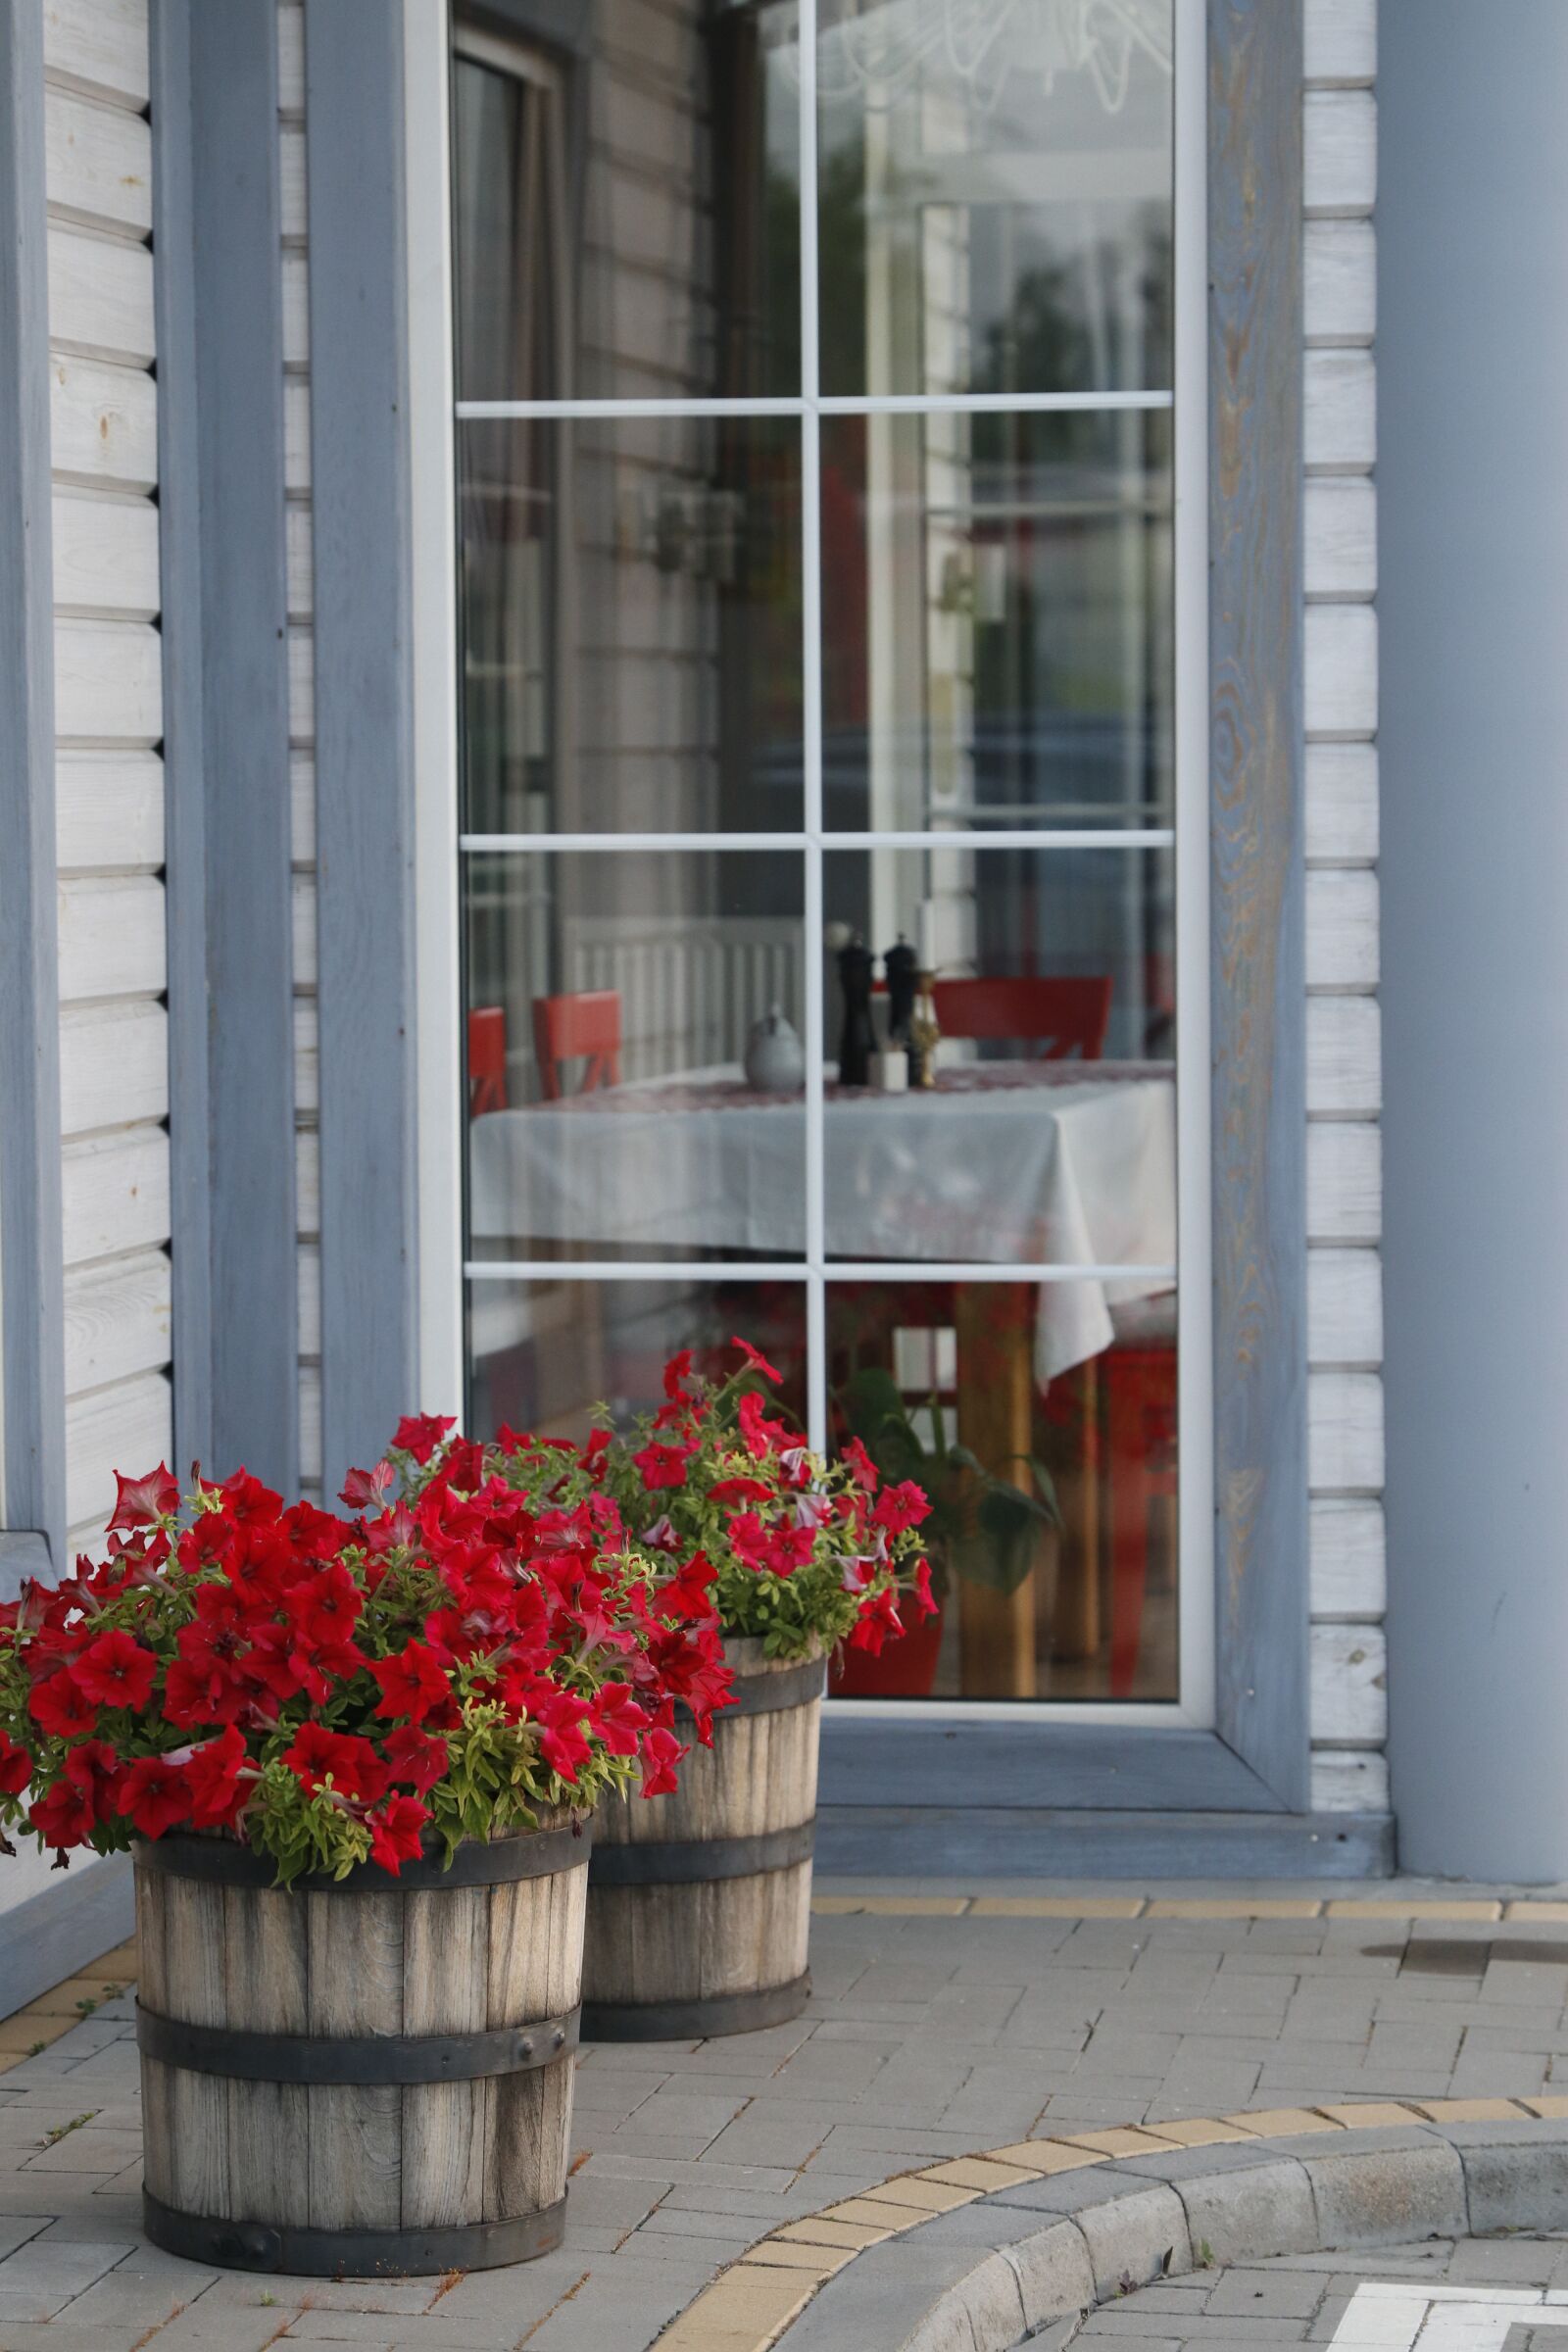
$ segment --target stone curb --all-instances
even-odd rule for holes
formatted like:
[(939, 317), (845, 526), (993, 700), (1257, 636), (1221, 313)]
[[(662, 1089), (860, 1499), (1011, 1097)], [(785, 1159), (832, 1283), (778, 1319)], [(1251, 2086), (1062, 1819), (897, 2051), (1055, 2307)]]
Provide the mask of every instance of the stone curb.
[(720, 2276), (657, 2339), (661, 2352), (1009, 2352), (1028, 2337), (1060, 2352), (1090, 2308), (1165, 2275), (1325, 2249), (1368, 2247), (1502, 2229), (1568, 2230), (1568, 2097), (1452, 2099), (1265, 2111), (1037, 2139), (919, 2168), (769, 2233)]

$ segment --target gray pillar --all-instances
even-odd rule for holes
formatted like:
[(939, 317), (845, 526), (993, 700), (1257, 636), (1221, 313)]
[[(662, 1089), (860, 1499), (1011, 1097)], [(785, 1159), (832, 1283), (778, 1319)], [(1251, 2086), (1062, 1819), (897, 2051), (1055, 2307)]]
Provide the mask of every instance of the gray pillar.
[(1568, 5), (1557, 0), (1382, 0), (1380, 38), (1380, 491), (1391, 1750), (1402, 1866), (1418, 1871), (1537, 1882), (1568, 1877)]

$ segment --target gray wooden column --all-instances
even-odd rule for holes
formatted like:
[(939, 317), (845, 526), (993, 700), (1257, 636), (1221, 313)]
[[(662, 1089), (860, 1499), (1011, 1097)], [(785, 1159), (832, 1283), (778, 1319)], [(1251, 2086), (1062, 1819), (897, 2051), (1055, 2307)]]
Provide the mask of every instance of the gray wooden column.
[(402, 18), (397, 8), (346, 9), (339, 0), (306, 0), (306, 49), (316, 679), (323, 1492), (334, 1496), (349, 1465), (375, 1459), (417, 1396), (417, 1339), (413, 783)]
[(4, 1487), (0, 1526), (46, 1534), (56, 1562), (63, 1560), (67, 1526), (58, 985), (48, 317), (41, 0), (10, 0), (0, 14), (0, 1381), (3, 1385)]
[(1301, 523), (1301, 10), (1277, 0), (1209, 0), (1210, 552), (1212, 1054), (1217, 1730), (1288, 1808), (1304, 1811), (1309, 1795), (1305, 1262), (1304, 932)]
[[(165, 550), (166, 683), (172, 686), (170, 842), (175, 926), (170, 989), (181, 991), (173, 1037), (172, 1123), (177, 1218), (210, 1181), (210, 1298), (204, 1301), (181, 1282), (176, 1338), (197, 1348), (197, 1361), (175, 1359), (176, 1389), (205, 1378), (201, 1332), (210, 1317), (211, 1413), (205, 1429), (215, 1472), (243, 1463), (288, 1493), (299, 1481), (289, 740), (283, 481), (284, 446), (276, 20), (275, 0), (161, 0), (158, 57), (168, 118), (154, 128), (172, 205), (180, 202), (181, 141), (188, 139), (192, 245), (187, 327), (180, 285), (165, 289), (185, 380), (170, 384), (171, 363), (160, 363), (160, 404), (172, 400), (160, 442), (165, 496), (173, 513)], [(184, 1396), (175, 1426), (201, 1427), (201, 1398)], [(168, 265), (178, 274), (186, 266), (177, 218)], [(182, 45), (188, 57), (188, 113), (178, 87)], [(380, 13), (344, 11), (357, 23)]]

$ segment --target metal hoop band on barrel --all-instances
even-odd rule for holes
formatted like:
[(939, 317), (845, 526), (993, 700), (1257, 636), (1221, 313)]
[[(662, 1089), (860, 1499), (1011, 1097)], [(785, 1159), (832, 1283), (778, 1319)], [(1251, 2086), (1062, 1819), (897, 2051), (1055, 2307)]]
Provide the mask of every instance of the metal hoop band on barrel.
[(592, 1887), (686, 1885), (755, 1876), (780, 1870), (809, 1859), (814, 1847), (814, 1820), (776, 1831), (753, 1836), (694, 1840), (598, 1844), (590, 1861), (590, 1884)]
[(501, 2030), (443, 2035), (406, 2036), (310, 2036), (186, 2023), (137, 2005), (137, 2043), (143, 2054), (174, 2068), (236, 2079), (315, 2084), (405, 2084), (471, 2080), (536, 2070), (569, 2054), (577, 2045), (580, 2010)]
[(788, 2022), (803, 2011), (811, 1989), (809, 1969), (788, 1984), (737, 1994), (646, 2003), (585, 2003), (583, 2011), (583, 2038), (618, 2041), (691, 2039), (755, 2031)]
[[(777, 1674), (738, 1677), (732, 1685), (733, 1703), (714, 1711), (714, 1725), (738, 1718), (793, 1708), (823, 1697), (825, 1690), (826, 1664), (818, 1657)], [(685, 1714), (690, 1712), (677, 1700), (677, 1713)]]
[(147, 2237), (164, 2250), (192, 2261), (253, 2271), (327, 2277), (416, 2276), (504, 2266), (528, 2260), (557, 2248), (564, 2234), (565, 2199), (517, 2218), (448, 2227), (376, 2230), (319, 2230), (202, 2217), (172, 2209), (144, 2189), (143, 2210)]
[[(309, 1873), (291, 1882), (291, 1891), (348, 1894), (501, 1885), (556, 1874), (587, 1859), (592, 1836), (587, 1826), (555, 1828), (485, 1842), (463, 1842), (448, 1868), (435, 1853), (405, 1864), (398, 1875), (369, 1863), (355, 1866), (343, 1879)], [(270, 1858), (225, 1838), (172, 1834), (160, 1838), (137, 1840), (136, 1857), (140, 1867), (167, 1875), (227, 1886), (269, 1889), (276, 1887), (276, 1869)]]

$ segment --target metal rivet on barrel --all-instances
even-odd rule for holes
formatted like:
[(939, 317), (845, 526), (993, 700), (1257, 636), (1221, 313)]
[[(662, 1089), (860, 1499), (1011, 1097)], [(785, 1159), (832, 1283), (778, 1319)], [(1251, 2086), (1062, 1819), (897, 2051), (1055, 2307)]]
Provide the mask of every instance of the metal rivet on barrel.
[(533, 2056), (534, 2044), (531, 2036), (523, 2036), (519, 2042), (519, 2054), (525, 2059)]
[(553, 2039), (553, 2046), (558, 2050), (563, 2047), (565, 2040), (565, 2033), (564, 2027), (558, 2026), (554, 2029)]

